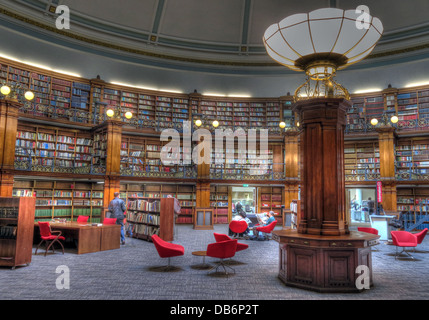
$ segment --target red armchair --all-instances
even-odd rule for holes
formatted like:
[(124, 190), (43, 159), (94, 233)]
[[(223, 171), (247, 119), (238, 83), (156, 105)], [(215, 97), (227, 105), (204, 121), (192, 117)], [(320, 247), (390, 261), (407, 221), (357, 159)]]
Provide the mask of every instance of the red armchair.
[(56, 243), (59, 243), (62, 248), (63, 255), (64, 253), (64, 247), (60, 240), (64, 241), (66, 239), (61, 235), (61, 231), (51, 231), (50, 225), (49, 222), (41, 222), (39, 221), (38, 223), (41, 237), (41, 241), (36, 249), (35, 253), (37, 256), (37, 252), (42, 243), (45, 242), (46, 244), (46, 250), (44, 255), (46, 256), (49, 249), (52, 248), (53, 252), (55, 252), (54, 246), (52, 246)]
[(421, 231), (418, 233), (414, 234), (414, 237), (415, 235), (417, 239), (417, 243), (418, 245), (422, 243), (428, 231), (428, 228), (425, 228), (425, 229)]
[(232, 220), (229, 225), (229, 228), (233, 236), (237, 237), (242, 234), (245, 233), (248, 228), (248, 225), (246, 221), (242, 220)]
[[(417, 245), (417, 237), (413, 234), (409, 232), (405, 231), (391, 231), (392, 241), (394, 246), (395, 244), (396, 248), (395, 260), (400, 254), (404, 253), (413, 259), (415, 258), (405, 250), (408, 247), (416, 247)], [(398, 254), (398, 247), (403, 247), (402, 251)]]
[(89, 216), (78, 216), (77, 221), (77, 223), (87, 223), (87, 222), (89, 218)]
[(171, 257), (181, 256), (184, 255), (184, 247), (178, 244), (168, 243), (170, 242), (165, 241), (162, 239), (157, 235), (152, 235), (151, 238), (152, 242), (153, 242), (158, 253), (161, 258), (168, 258), (168, 265), (162, 268), (163, 271), (172, 271), (178, 269), (174, 267), (170, 266), (170, 261)]
[(106, 218), (103, 220), (103, 224), (107, 225), (111, 225), (116, 224), (117, 218)]
[(268, 236), (274, 229), (277, 223), (277, 220), (274, 221), (269, 224), (270, 225), (265, 226), (261, 226), (256, 228), (256, 230), (258, 233), (261, 232), (265, 234), (264, 237), (264, 239), (269, 240), (269, 236)]
[[(216, 233), (214, 233), (214, 235), (216, 242), (219, 242), (233, 240), (228, 236), (224, 234)], [(248, 249), (249, 245), (247, 244), (237, 242), (236, 252), (237, 252)], [(231, 259), (230, 262), (231, 264)]]
[(234, 257), (237, 249), (237, 242), (236, 238), (231, 240), (228, 240), (209, 244), (207, 247), (207, 257), (219, 258), (220, 260), (216, 263), (214, 267), (209, 270), (216, 268), (216, 274), (219, 268), (219, 267), (223, 267), (225, 275), (228, 275), (227, 268), (231, 269), (235, 274), (235, 270), (231, 267), (225, 264), (223, 260)]

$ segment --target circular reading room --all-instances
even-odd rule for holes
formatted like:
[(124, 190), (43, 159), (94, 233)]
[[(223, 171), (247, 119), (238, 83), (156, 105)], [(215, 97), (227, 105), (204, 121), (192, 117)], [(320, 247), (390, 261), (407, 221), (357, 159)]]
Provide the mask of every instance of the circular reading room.
[(285, 309), (286, 300), (428, 300), (429, 296), (429, 108), (429, 1), (377, 0), (365, 4), (355, 0), (214, 0), (91, 0), (0, 0), (0, 300), (123, 300), (168, 301), (159, 311), (162, 316), (260, 315)]

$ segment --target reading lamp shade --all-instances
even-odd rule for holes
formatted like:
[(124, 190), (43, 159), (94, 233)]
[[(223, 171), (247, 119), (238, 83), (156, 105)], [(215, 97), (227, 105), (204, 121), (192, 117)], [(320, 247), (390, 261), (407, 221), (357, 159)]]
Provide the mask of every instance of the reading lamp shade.
[[(383, 26), (380, 20), (369, 15), (364, 20), (361, 13), (351, 10), (346, 11), (335, 8), (322, 8), (309, 13), (292, 15), (275, 24), (271, 25), (266, 31), (263, 37), (263, 42), (270, 57), (279, 63), (295, 71), (307, 71), (311, 67), (319, 67), (313, 62), (322, 61), (331, 63), (329, 72), (342, 69), (365, 58), (370, 54), (381, 37), (383, 32)], [(317, 72), (317, 68), (312, 71)]]

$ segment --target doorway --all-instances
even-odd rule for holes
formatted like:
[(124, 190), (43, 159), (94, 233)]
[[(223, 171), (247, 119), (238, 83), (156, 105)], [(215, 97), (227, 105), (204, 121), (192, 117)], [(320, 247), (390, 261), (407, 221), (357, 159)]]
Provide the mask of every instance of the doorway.
[(252, 214), (256, 213), (257, 204), (256, 202), (257, 196), (256, 192), (257, 188), (255, 187), (234, 187), (233, 185), (231, 192), (231, 197), (232, 205), (231, 203), (232, 211), (232, 219), (238, 214), (237, 206), (238, 208), (240, 204), (243, 211), (247, 214)]

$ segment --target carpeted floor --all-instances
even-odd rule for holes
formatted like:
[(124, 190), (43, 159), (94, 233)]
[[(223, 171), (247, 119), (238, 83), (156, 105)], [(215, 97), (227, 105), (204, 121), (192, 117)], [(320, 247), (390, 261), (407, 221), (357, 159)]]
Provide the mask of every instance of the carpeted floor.
[[(278, 243), (274, 241), (259, 241), (241, 240), (250, 245), (248, 250), (237, 253), (234, 260), (242, 263), (234, 265), (236, 274), (228, 277), (210, 276), (206, 270), (197, 270), (194, 266), (203, 263), (202, 257), (192, 256), (191, 251), (205, 250), (208, 244), (214, 242), (213, 232), (227, 233), (227, 225), (216, 225), (214, 230), (193, 230), (192, 226), (180, 225), (174, 242), (185, 246), (185, 256), (172, 258), (172, 264), (180, 268), (178, 272), (157, 272), (156, 267), (166, 265), (167, 261), (159, 257), (152, 243), (140, 240), (127, 238), (127, 243), (118, 250), (81, 255), (76, 255), (70, 248), (64, 255), (60, 252), (43, 257), (43, 250), (34, 256), (30, 266), (13, 269), (0, 267), (0, 300), (35, 300), (39, 299), (84, 300), (227, 300), (313, 300), (382, 299), (386, 300), (429, 299), (429, 236), (418, 249), (414, 254), (415, 261), (407, 259), (394, 260), (395, 247), (383, 243), (378, 246), (379, 251), (373, 251), (374, 287), (361, 293), (351, 294), (324, 294), (287, 287), (278, 279)], [(70, 273), (70, 288), (65, 290), (56, 289), (57, 280), (62, 274), (56, 272), (58, 266), (66, 266)], [(215, 259), (206, 258), (209, 263)]]

